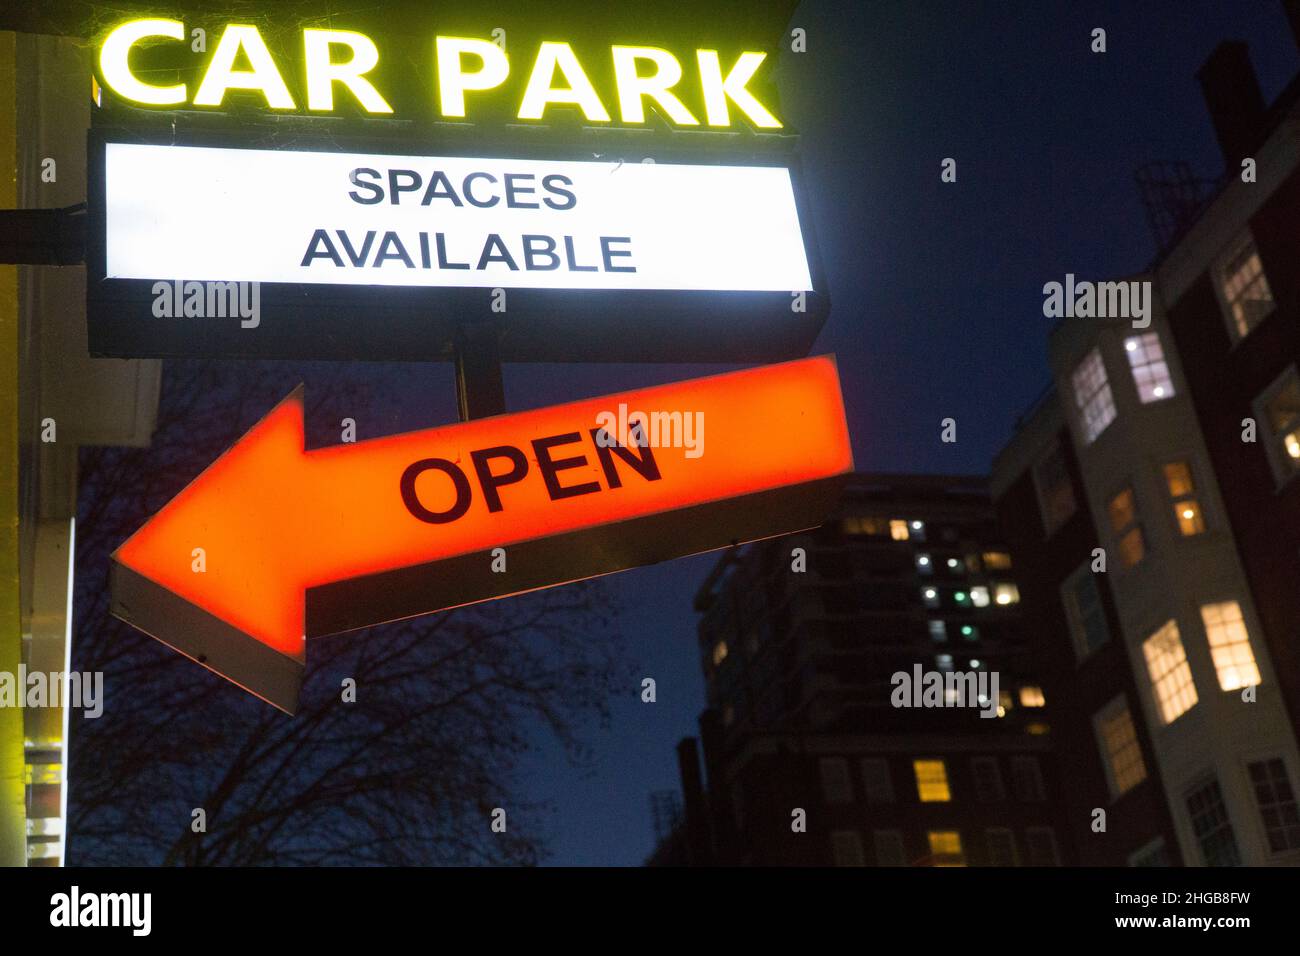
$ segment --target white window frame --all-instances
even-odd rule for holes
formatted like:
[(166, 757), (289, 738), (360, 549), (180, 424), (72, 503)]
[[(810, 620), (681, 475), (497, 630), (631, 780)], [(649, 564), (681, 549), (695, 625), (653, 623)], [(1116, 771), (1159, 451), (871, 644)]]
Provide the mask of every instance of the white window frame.
[[(1074, 363), (1069, 373), (1069, 387), (1071, 399), (1071, 405), (1083, 447), (1090, 447), (1102, 436), (1119, 417), (1119, 408), (1117, 404), (1113, 387), (1110, 381), (1110, 370), (1107, 366), (1105, 355), (1100, 344), (1096, 344)], [(1095, 355), (1102, 377), (1102, 384), (1081, 403), (1077, 383), (1077, 377), (1084, 364), (1090, 362)], [(1093, 433), (1084, 410), (1104, 394), (1108, 395), (1109, 415), (1104, 424)]]
[[(1140, 405), (1154, 404), (1174, 398), (1179, 392), (1173, 376), (1164, 342), (1158, 331), (1152, 328), (1144, 329), (1123, 337), (1125, 357), (1132, 384)], [(1164, 367), (1165, 379), (1168, 385), (1168, 393), (1161, 395), (1153, 395), (1149, 398), (1144, 398), (1137, 374), (1139, 368), (1152, 368), (1158, 365)], [(1131, 342), (1140, 342), (1149, 337), (1154, 337), (1156, 347), (1159, 351), (1159, 359), (1154, 361), (1145, 361), (1138, 366), (1133, 363), (1133, 354), (1137, 350), (1128, 348)], [(1146, 345), (1139, 344), (1140, 348), (1146, 349)]]

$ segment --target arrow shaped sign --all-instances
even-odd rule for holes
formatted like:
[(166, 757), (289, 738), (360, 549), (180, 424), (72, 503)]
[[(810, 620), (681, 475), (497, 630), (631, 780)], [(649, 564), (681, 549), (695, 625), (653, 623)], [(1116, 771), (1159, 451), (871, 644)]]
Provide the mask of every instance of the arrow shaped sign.
[(305, 451), (301, 386), (286, 398), (123, 544), (112, 556), (112, 613), (291, 714), (296, 709), (308, 638), (377, 624), (816, 526), (832, 508), (853, 462), (834, 359), (824, 356), (370, 440)]

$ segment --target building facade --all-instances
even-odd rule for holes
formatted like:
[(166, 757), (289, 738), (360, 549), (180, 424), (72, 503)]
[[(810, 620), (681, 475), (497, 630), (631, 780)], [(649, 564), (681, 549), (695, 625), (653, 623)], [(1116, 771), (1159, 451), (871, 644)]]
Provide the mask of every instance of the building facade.
[[(1185, 213), (1150, 272), (1125, 281), (1146, 284), (1153, 305), (1148, 316), (1063, 319), (1049, 337), (1055, 396), (1032, 414), (995, 464), (993, 486), (1016, 562), (1035, 569), (1024, 583), (1026, 613), (1057, 646), (1061, 665), (1044, 678), (1076, 717), (1060, 722), (1069, 760), (1070, 813), (1083, 862), (1181, 861), (1189, 865), (1300, 864), (1300, 814), (1297, 810), (1297, 716), (1300, 712), (1300, 590), (1300, 414), (1300, 288), (1293, 263), (1300, 248), (1300, 85), (1293, 82), (1270, 107), (1264, 104), (1243, 43), (1224, 43), (1198, 74), (1227, 166), (1214, 194)], [(1107, 830), (1087, 835), (1081, 824), (1089, 803), (1107, 811)], [(1287, 3), (1293, 24), (1300, 24), (1300, 5)]]
[[(847, 487), (836, 515), (818, 530), (760, 543), (725, 554), (698, 594), (700, 651), (709, 707), (701, 721), (707, 793), (702, 799), (686, 790), (686, 826), (691, 830), (693, 805), (707, 816), (712, 862), (757, 865), (1054, 865), (1074, 860), (1058, 811), (1061, 796), (1051, 757), (1051, 712), (1034, 672), (1018, 609), (1019, 589), (983, 478), (860, 475)], [(926, 680), (943, 680), (943, 689), (925, 703), (915, 686)]]

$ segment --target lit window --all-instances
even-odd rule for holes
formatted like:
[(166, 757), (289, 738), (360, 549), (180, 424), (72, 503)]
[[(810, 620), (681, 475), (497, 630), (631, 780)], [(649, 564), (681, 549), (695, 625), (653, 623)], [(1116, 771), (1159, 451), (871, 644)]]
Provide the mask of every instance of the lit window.
[(863, 516), (851, 516), (843, 519), (841, 527), (844, 534), (849, 535), (857, 535), (880, 536), (890, 532), (890, 524), (883, 519)]
[(1018, 860), (1013, 832), (1007, 828), (989, 828), (985, 830), (988, 848), (988, 862), (990, 866), (1011, 867), (1016, 866)]
[(976, 799), (982, 803), (1000, 802), (1005, 800), (1005, 790), (997, 759), (993, 757), (977, 757), (972, 759), (972, 767)]
[(715, 667), (720, 665), (724, 661), (728, 655), (728, 648), (725, 641), (720, 641), (714, 646), (712, 656), (713, 663)]
[(1109, 630), (1096, 579), (1087, 561), (1062, 586), (1062, 597), (1078, 657), (1082, 659), (1106, 643), (1110, 637)]
[(868, 803), (873, 804), (892, 803), (895, 799), (888, 763), (884, 758), (864, 758), (861, 762), (861, 766), (865, 798)]
[(889, 522), (890, 534), (891, 538), (896, 541), (904, 541), (909, 539), (909, 532), (907, 522), (899, 519), (894, 519)]
[(1006, 570), (1012, 567), (1010, 555), (1004, 552), (988, 551), (983, 553), (982, 558), (985, 567), (991, 570)]
[(1130, 711), (1121, 694), (1094, 716), (1094, 727), (1102, 753), (1112, 797), (1118, 797), (1144, 781), (1147, 775), (1143, 757)]
[(1193, 536), (1205, 532), (1205, 523), (1200, 505), (1195, 495), (1194, 483), (1190, 467), (1186, 461), (1177, 461), (1166, 464), (1163, 469), (1165, 481), (1177, 525), (1183, 536)]
[(1170, 724), (1198, 702), (1198, 696), (1176, 622), (1171, 619), (1144, 642), (1143, 650), (1149, 677), (1163, 723)]
[(1208, 866), (1236, 866), (1240, 864), (1240, 857), (1231, 823), (1217, 779), (1212, 778), (1186, 794), (1186, 803), (1195, 836), (1200, 847), (1204, 863)]
[(972, 605), (980, 608), (987, 607), (990, 602), (990, 596), (988, 588), (983, 586), (971, 587), (969, 594)]
[(1028, 708), (1036, 708), (1045, 706), (1045, 697), (1041, 688), (1036, 686), (1024, 686), (1020, 688), (1019, 695), (1020, 706)]
[(1030, 756), (1013, 756), (1011, 760), (1011, 774), (1013, 794), (1019, 802), (1041, 802), (1047, 799), (1040, 766), (1037, 758)]
[(1004, 584), (995, 585), (994, 598), (997, 605), (1006, 606), (1019, 603), (1020, 597), (1016, 584)]
[(1230, 601), (1201, 606), (1201, 612), (1214, 664), (1221, 689), (1229, 691), (1260, 684), (1260, 675), (1253, 653), (1241, 610), (1237, 601)]
[(1063, 450), (1055, 442), (1050, 452), (1035, 466), (1033, 474), (1046, 534), (1050, 535), (1055, 530), (1075, 513), (1077, 505)]
[(1059, 857), (1053, 830), (1047, 827), (1028, 827), (1025, 832), (1025, 839), (1028, 852), (1028, 865), (1033, 866), (1059, 866)]
[(937, 759), (916, 759), (913, 763), (918, 795), (921, 802), (949, 802), (951, 798), (944, 761)]
[(954, 660), (952, 654), (938, 654), (935, 659), (937, 668), (946, 671), (953, 669)]
[(824, 799), (827, 804), (842, 804), (851, 803), (853, 799), (850, 777), (847, 760), (841, 757), (830, 757), (819, 760), (819, 769)]
[(932, 561), (929, 555), (922, 554), (917, 556), (916, 561), (919, 572), (923, 574), (931, 574), (933, 570)]
[(1134, 380), (1141, 402), (1149, 403), (1173, 397), (1175, 392), (1158, 334), (1151, 332), (1125, 338), (1125, 348)]
[(865, 859), (860, 834), (856, 831), (848, 830), (832, 831), (831, 837), (833, 862), (835, 866), (851, 866), (856, 867), (865, 866)]
[(940, 601), (937, 589), (933, 588), (925, 588), (922, 592), (925, 605), (932, 608), (939, 606)]
[(1232, 328), (1237, 339), (1243, 338), (1274, 310), (1274, 300), (1252, 237), (1247, 232), (1228, 253), (1219, 269), (1220, 289), (1232, 321)]
[[(1010, 711), (1014, 706), (1012, 694), (1007, 690), (999, 690), (999, 708), (1003, 711)], [(999, 716), (1004, 716), (1004, 713), (1000, 713)]]
[(966, 866), (959, 831), (928, 831), (928, 840), (933, 866)]
[(1284, 482), (1300, 469), (1300, 379), (1293, 365), (1255, 402), (1256, 412), (1266, 431), (1268, 456), (1278, 482)]
[(1124, 567), (1131, 567), (1138, 563), (1145, 555), (1145, 539), (1138, 519), (1134, 494), (1131, 488), (1125, 488), (1111, 499), (1108, 506), (1109, 518), (1117, 539), (1120, 558)]
[(967, 641), (977, 641), (979, 638), (979, 629), (972, 625), (963, 625), (960, 629), (961, 634)]
[(873, 830), (873, 841), (875, 852), (877, 866), (903, 866), (907, 865), (907, 860), (901, 830)]
[(947, 562), (947, 567), (951, 570), (956, 570), (960, 568), (961, 562), (956, 558), (948, 558), (946, 564)]
[(1072, 375), (1075, 402), (1084, 436), (1084, 444), (1091, 444), (1116, 417), (1116, 410), (1100, 352), (1095, 347), (1078, 365)]
[(946, 623), (942, 620), (930, 620), (928, 624), (930, 636), (936, 642), (945, 642), (947, 638)]
[(1279, 757), (1250, 763), (1248, 767), (1251, 781), (1267, 835), (1271, 852), (1277, 853), (1300, 848), (1300, 815), (1292, 787), (1283, 761)]

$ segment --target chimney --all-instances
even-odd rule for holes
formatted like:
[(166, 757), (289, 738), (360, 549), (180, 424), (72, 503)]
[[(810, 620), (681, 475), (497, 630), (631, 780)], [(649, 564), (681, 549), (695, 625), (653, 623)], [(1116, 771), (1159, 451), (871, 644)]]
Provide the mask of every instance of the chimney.
[(1263, 128), (1265, 109), (1264, 99), (1251, 63), (1247, 45), (1241, 41), (1225, 41), (1219, 45), (1201, 67), (1197, 75), (1227, 168), (1232, 171), (1258, 146)]
[(1300, 46), (1300, 0), (1283, 0), (1282, 5), (1293, 34), (1298, 46)]

